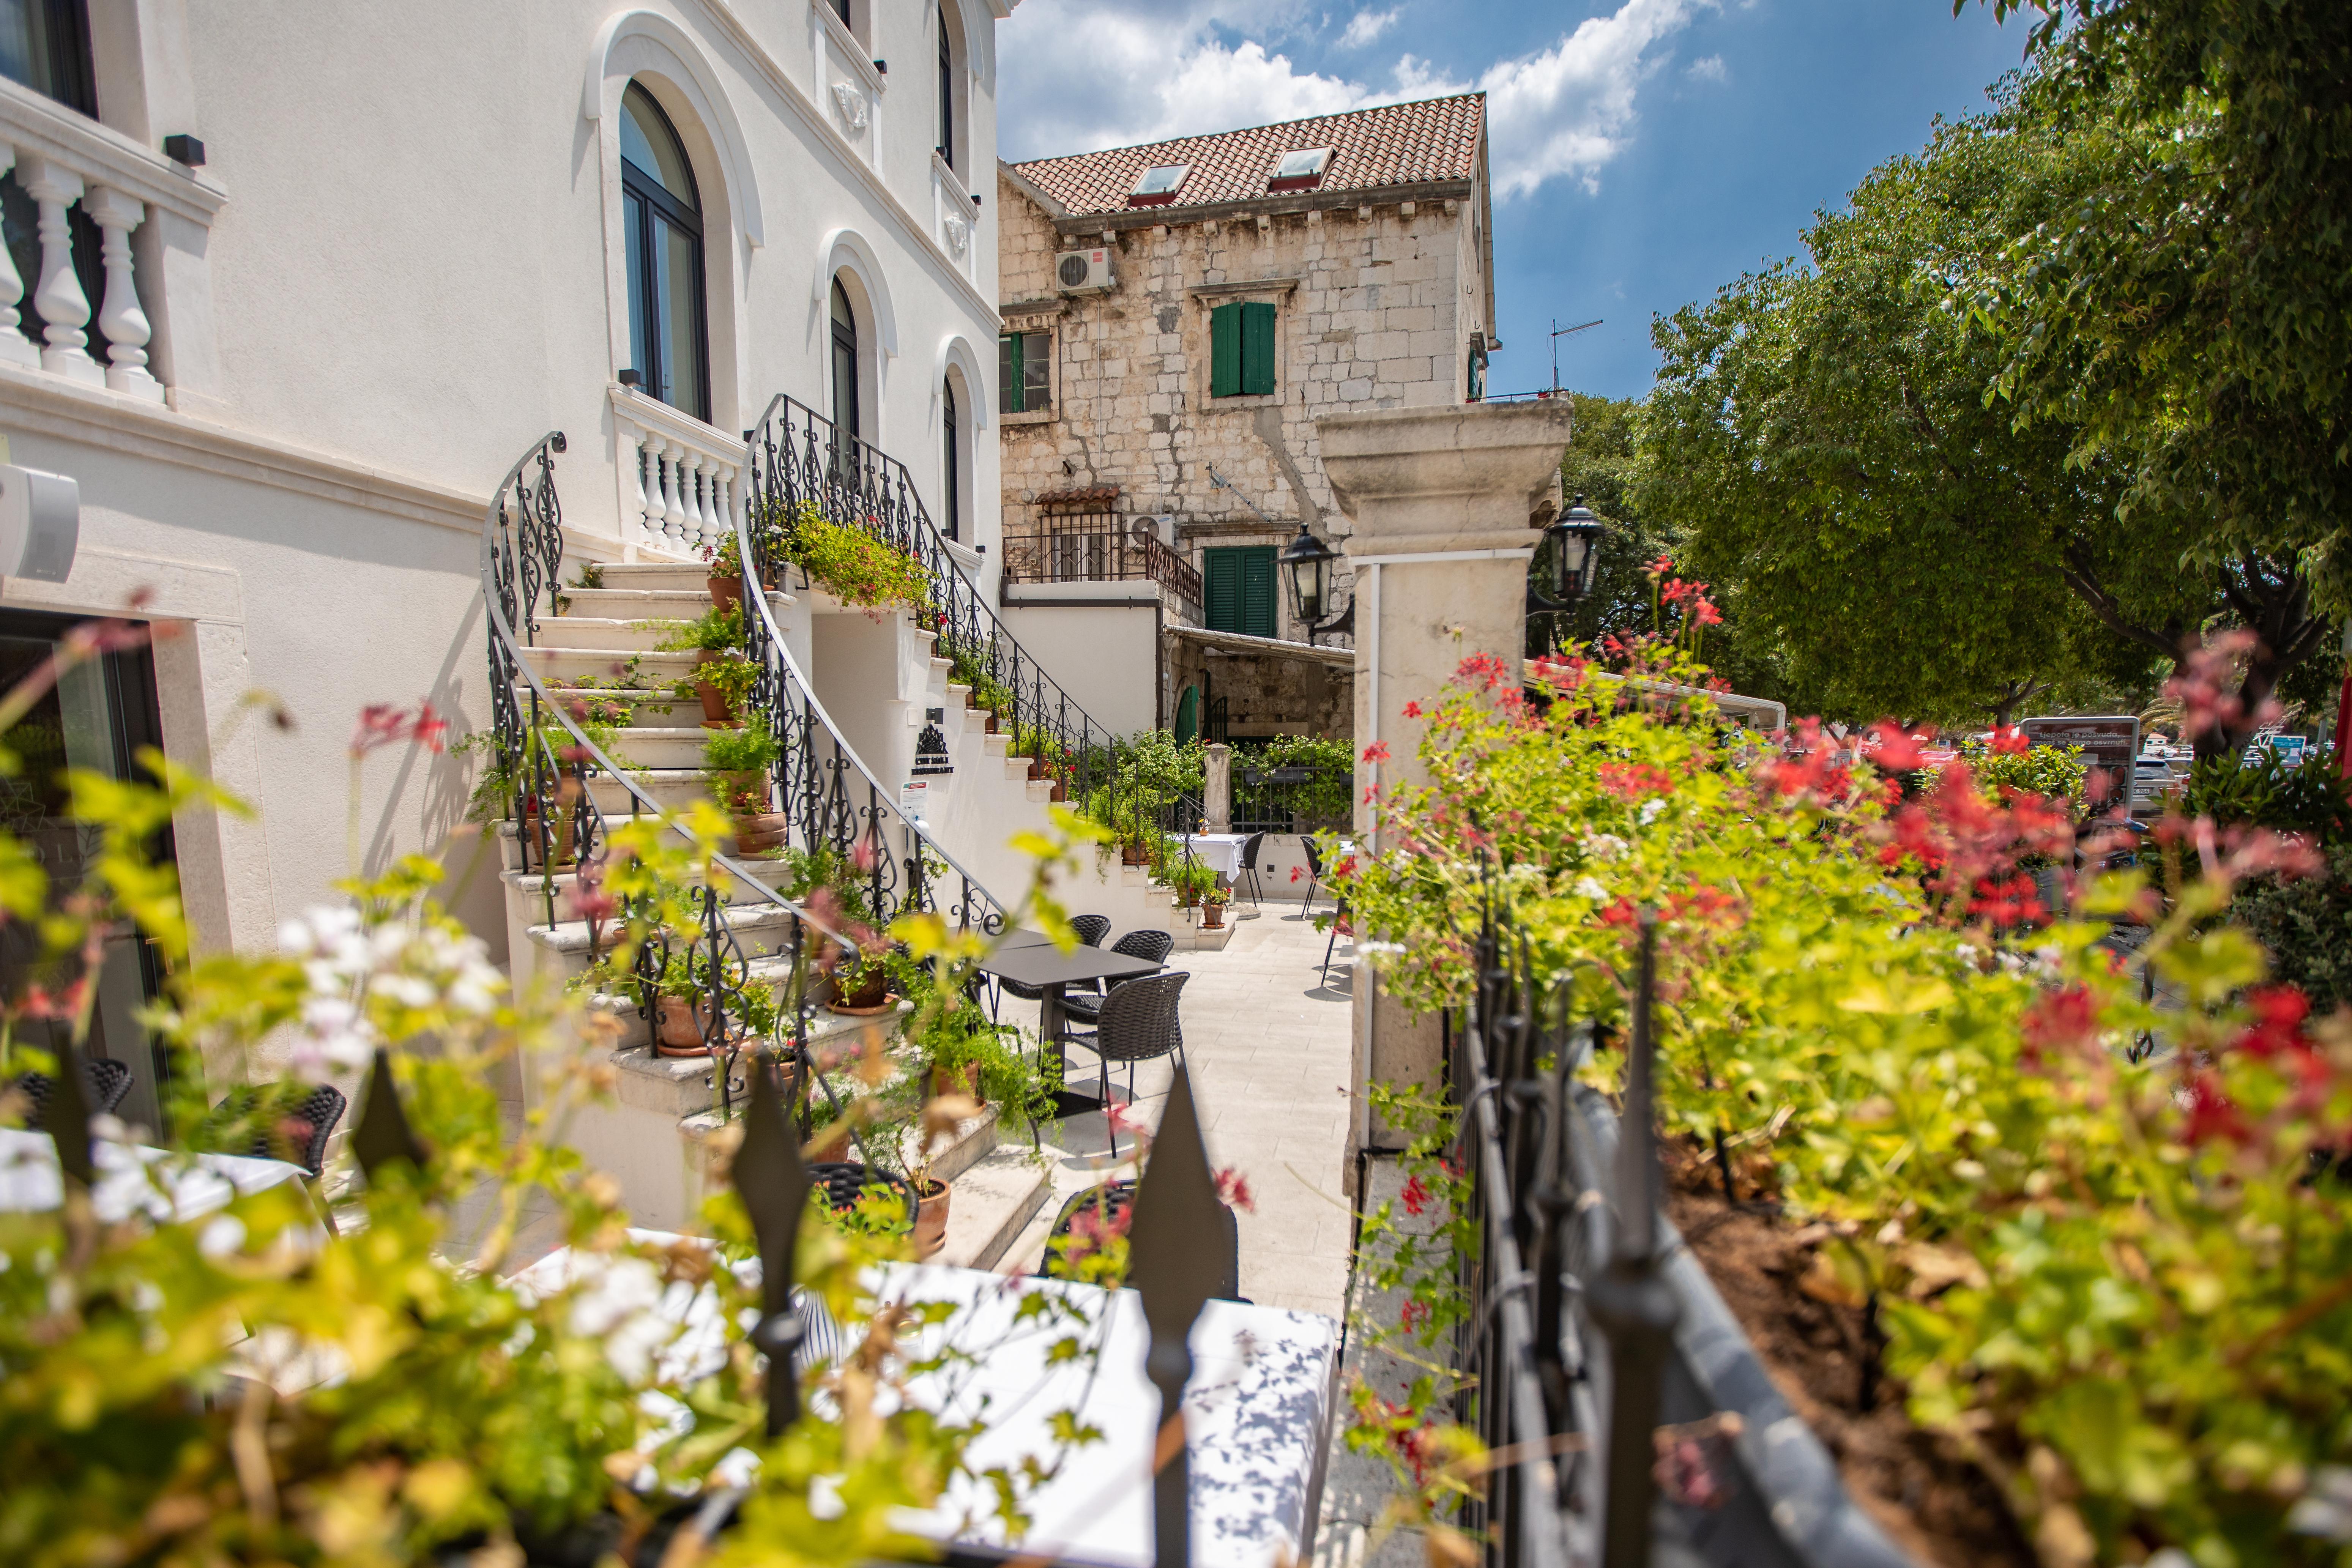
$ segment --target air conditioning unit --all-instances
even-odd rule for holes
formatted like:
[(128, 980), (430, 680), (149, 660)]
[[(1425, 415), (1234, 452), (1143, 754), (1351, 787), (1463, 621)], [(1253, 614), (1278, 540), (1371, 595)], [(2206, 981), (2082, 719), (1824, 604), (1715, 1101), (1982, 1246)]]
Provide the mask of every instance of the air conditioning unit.
[(1177, 519), (1171, 515), (1140, 515), (1131, 519), (1129, 536), (1139, 544), (1146, 538), (1157, 539), (1161, 544), (1173, 548), (1176, 542)]
[(1116, 287), (1111, 249), (1104, 247), (1062, 253), (1056, 257), (1055, 266), (1056, 281), (1060, 293), (1066, 294), (1107, 291)]

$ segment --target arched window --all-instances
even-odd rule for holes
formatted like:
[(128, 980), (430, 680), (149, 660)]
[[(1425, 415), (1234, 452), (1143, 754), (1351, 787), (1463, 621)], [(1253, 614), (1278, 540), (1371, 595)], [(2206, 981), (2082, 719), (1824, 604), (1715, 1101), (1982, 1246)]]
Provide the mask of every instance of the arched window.
[(624, 95), (620, 133), (632, 355), (646, 393), (706, 421), (710, 416), (701, 214), (693, 174), (673, 127), (649, 92), (633, 81)]
[(837, 277), (831, 287), (832, 415), (837, 437), (845, 446), (862, 434), (860, 418), (859, 350), (857, 325), (847, 291)]
[(952, 170), (956, 165), (953, 51), (944, 2), (940, 8), (938, 30), (938, 151), (942, 161)]
[(942, 386), (943, 461), (943, 515), (941, 520), (946, 538), (961, 541), (961, 479), (960, 447), (961, 436), (953, 377)]

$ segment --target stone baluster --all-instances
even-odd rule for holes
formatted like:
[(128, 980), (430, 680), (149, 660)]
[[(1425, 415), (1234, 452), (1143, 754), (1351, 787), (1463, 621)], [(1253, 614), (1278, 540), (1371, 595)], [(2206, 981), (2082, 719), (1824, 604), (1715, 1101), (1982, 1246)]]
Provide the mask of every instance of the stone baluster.
[(663, 542), (671, 549), (682, 548), (687, 533), (686, 524), (687, 517), (681, 492), (684, 487), (681, 468), (685, 448), (681, 443), (665, 439), (665, 462), (662, 485), (664, 506)]
[(736, 492), (740, 471), (740, 465), (730, 464), (719, 475), (717, 497), (717, 514), (719, 537), (722, 540), (733, 534), (736, 516)]
[(667, 506), (664, 489), (666, 439), (649, 429), (644, 436), (645, 462), (645, 481), (647, 493), (644, 517), (645, 544), (661, 545), (666, 524)]
[(705, 492), (709, 460), (701, 452), (688, 451), (687, 473), (682, 487), (687, 520), (682, 547), (689, 555), (697, 555), (711, 535)]
[(99, 186), (85, 200), (86, 209), (101, 232), (101, 249), (106, 282), (97, 324), (110, 346), (106, 383), (110, 389), (157, 403), (164, 401), (164, 387), (149, 371), (146, 347), (152, 331), (138, 296), (129, 236), (146, 217), (144, 204), (119, 190)]
[(22, 161), (19, 182), (38, 205), (37, 232), (42, 248), (42, 274), (35, 293), (35, 306), (44, 323), (47, 346), (41, 353), (41, 364), (49, 372), (93, 384), (104, 384), (105, 373), (87, 351), (84, 328), (90, 319), (90, 307), (73, 266), (67, 210), (85, 194), (82, 178), (45, 157), (32, 157)]
[(628, 525), (641, 532), (635, 542), (643, 542), (642, 531), (646, 528), (649, 505), (646, 478), (646, 464), (649, 458), (649, 437), (642, 426), (627, 426), (623, 429), (623, 439), (628, 447), (629, 482), (625, 503), (628, 510)]
[[(24, 284), (5, 247), (0, 247), (0, 360), (29, 367), (37, 367), (40, 358), (38, 350), (21, 330), (18, 305), (24, 295)], [(0, 142), (0, 175), (14, 168), (17, 155), (13, 145)]]

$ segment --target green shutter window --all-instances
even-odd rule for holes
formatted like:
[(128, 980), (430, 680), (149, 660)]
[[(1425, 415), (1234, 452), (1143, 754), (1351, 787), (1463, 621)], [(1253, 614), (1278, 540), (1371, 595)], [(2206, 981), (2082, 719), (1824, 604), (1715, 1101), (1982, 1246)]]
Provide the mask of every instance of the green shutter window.
[(1051, 405), (1051, 333), (1047, 331), (1009, 332), (1000, 334), (1000, 412), (1007, 414), (1045, 411)]
[(1176, 743), (1180, 746), (1186, 744), (1199, 733), (1200, 689), (1197, 685), (1187, 684), (1181, 694), (1173, 728)]
[(1239, 395), (1244, 391), (1243, 304), (1236, 302), (1215, 307), (1211, 313), (1211, 396), (1223, 397)]
[(1276, 391), (1276, 308), (1272, 302), (1252, 302), (1242, 303), (1239, 391), (1245, 395), (1268, 395)]
[(1274, 546), (1213, 548), (1203, 552), (1204, 617), (1208, 628), (1266, 637), (1276, 637), (1276, 552)]

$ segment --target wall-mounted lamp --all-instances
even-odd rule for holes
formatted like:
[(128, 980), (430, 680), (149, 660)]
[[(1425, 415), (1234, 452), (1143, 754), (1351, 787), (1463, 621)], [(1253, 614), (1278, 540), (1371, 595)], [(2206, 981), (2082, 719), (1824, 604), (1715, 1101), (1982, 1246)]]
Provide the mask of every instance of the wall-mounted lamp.
[(68, 577), (78, 549), (79, 500), (78, 481), (71, 478), (13, 465), (0, 466), (0, 577), (27, 577), (45, 582), (62, 583)]
[(631, 388), (640, 388), (644, 383), (641, 373), (634, 368), (622, 368), (616, 374), (616, 379), (619, 384)]
[(189, 168), (200, 167), (206, 163), (205, 144), (199, 139), (183, 132), (167, 136), (163, 140), (163, 148), (167, 157)]

